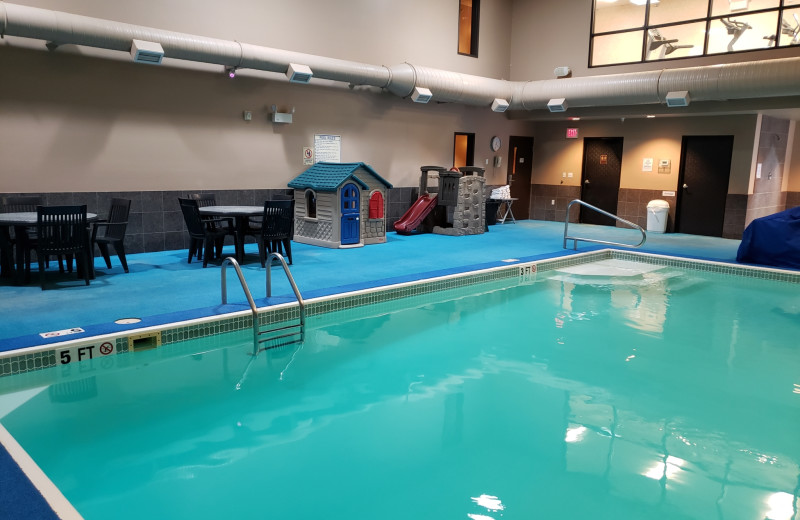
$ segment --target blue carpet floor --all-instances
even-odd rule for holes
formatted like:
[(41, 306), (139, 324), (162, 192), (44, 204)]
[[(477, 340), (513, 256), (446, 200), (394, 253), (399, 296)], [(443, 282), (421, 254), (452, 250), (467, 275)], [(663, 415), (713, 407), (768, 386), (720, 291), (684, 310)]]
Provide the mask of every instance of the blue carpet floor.
[[(130, 274), (123, 273), (116, 257), (112, 257), (112, 268), (108, 270), (101, 258), (96, 263), (97, 278), (87, 288), (82, 281), (53, 269), (47, 273), (47, 290), (41, 292), (35, 271), (30, 285), (17, 286), (7, 279), (0, 280), (0, 352), (47, 343), (39, 334), (78, 327), (85, 329), (87, 333), (68, 336), (73, 339), (132, 328), (113, 324), (119, 318), (135, 317), (144, 319), (137, 327), (155, 325), (246, 308), (246, 300), (232, 269), (228, 269), (228, 299), (233, 305), (221, 306), (220, 269), (217, 263), (203, 270), (201, 262), (186, 263), (187, 250), (129, 255)], [(476, 268), (502, 264), (507, 259), (527, 260), (574, 253), (563, 249), (563, 222), (521, 221), (516, 224), (494, 225), (486, 234), (463, 237), (452, 237), (430, 234), (407, 236), (389, 233), (387, 242), (354, 249), (331, 249), (295, 243), (293, 247), (294, 264), (291, 271), (304, 298), (319, 296), (422, 278), (437, 274), (468, 271)], [(638, 250), (734, 263), (739, 241), (679, 234), (649, 234), (646, 244)], [(285, 301), (292, 295), (289, 283), (278, 267), (273, 267), (273, 299), (266, 301), (266, 275), (259, 263), (255, 244), (247, 244), (243, 273), (258, 305)], [(640, 235), (632, 230), (600, 226), (570, 225), (570, 233), (599, 239), (636, 243)], [(597, 245), (580, 242), (578, 252), (598, 249)], [(229, 245), (225, 253), (233, 253)]]

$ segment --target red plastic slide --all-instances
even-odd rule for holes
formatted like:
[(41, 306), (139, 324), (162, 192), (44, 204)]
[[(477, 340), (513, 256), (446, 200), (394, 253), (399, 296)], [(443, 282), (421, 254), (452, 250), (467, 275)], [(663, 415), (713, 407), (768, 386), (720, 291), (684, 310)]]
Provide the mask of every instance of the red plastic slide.
[(436, 205), (437, 195), (423, 194), (417, 200), (394, 225), (394, 229), (399, 233), (406, 234), (412, 233), (420, 224), (423, 220), (432, 210)]

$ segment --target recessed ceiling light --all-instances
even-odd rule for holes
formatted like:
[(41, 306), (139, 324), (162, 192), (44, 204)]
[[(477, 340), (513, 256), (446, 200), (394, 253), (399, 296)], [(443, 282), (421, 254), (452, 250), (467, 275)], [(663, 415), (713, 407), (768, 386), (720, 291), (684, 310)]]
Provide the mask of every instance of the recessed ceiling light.
[(654, 118), (657, 116), (653, 115), (646, 115), (646, 118)]

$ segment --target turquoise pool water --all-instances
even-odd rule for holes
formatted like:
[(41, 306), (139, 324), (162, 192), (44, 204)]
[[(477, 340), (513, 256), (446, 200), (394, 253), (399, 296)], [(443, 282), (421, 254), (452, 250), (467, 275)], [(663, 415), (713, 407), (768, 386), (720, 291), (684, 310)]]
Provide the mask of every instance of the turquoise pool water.
[(264, 352), (251, 363), (249, 333), (192, 342), (193, 356), (154, 350), (79, 365), (0, 380), (0, 420), (86, 519), (192, 518), (327, 519), (530, 519), (534, 518), (651, 519), (797, 519), (800, 470), (800, 297), (798, 286), (669, 268), (638, 267), (612, 260), (613, 265), (540, 273), (533, 283), (500, 282), (409, 299), (402, 309), (397, 302), (311, 318), (305, 345)]

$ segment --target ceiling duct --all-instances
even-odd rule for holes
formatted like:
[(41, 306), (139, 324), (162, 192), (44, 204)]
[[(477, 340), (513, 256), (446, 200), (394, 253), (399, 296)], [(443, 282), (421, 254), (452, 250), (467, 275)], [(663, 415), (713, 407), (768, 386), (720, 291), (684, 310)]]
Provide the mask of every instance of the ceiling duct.
[[(424, 89), (435, 93), (436, 101), (486, 107), (493, 105), (495, 99), (507, 100), (510, 110), (545, 110), (552, 99), (569, 99), (569, 108), (594, 107), (627, 107), (632, 105), (665, 104), (668, 92), (691, 91), (691, 102), (736, 99), (753, 99), (800, 95), (800, 57), (677, 69), (669, 69), (600, 76), (513, 82), (406, 64), (385, 67), (164, 30), (8, 3), (0, 1), (0, 34), (41, 40), (59, 45), (69, 44), (135, 53), (134, 48), (148, 50), (131, 41), (151, 42), (161, 46), (161, 57), (286, 74), (291, 69), (297, 72), (304, 66), (306, 74), (295, 79), (319, 78), (348, 84), (384, 88), (398, 96), (425, 99), (421, 94), (414, 95), (415, 89)], [(158, 58), (157, 51), (147, 57), (154, 64)]]

